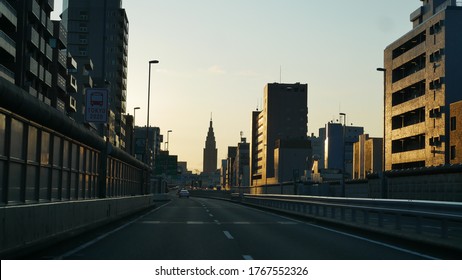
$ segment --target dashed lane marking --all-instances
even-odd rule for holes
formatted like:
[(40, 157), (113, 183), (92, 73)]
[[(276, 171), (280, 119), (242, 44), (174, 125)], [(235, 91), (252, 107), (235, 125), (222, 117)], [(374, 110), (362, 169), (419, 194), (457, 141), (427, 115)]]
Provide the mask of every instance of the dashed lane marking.
[(204, 222), (202, 221), (187, 221), (186, 224), (193, 225), (204, 224)]
[(223, 231), (224, 235), (229, 239), (232, 240), (230, 239), (234, 239), (234, 237), (227, 231)]

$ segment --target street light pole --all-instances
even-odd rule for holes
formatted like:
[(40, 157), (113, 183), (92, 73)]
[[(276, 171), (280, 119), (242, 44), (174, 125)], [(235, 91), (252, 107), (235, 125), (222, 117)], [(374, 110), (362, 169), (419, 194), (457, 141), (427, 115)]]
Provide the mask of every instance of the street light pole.
[(149, 60), (149, 65), (148, 84), (148, 94), (147, 113), (147, 121), (146, 130), (145, 149), (145, 163), (149, 165), (150, 167), (150, 163), (148, 160), (148, 151), (149, 153), (148, 146), (148, 136), (149, 124), (150, 104), (150, 91), (151, 71), (151, 64), (156, 64), (160, 62), (157, 60), (151, 60), (150, 62)]
[(343, 116), (343, 138), (342, 136), (343, 142), (343, 157), (342, 155), (343, 160), (343, 164), (342, 181), (342, 196), (345, 197), (346, 197), (345, 177), (346, 173), (346, 155), (345, 157), (346, 151), (346, 113), (339, 113), (340, 116)]
[(169, 150), (169, 133), (173, 131), (172, 130), (168, 130), (167, 133), (167, 137), (166, 148), (167, 154)]
[(383, 140), (382, 147), (383, 145), (382, 166), (382, 198), (387, 198), (387, 189), (385, 185), (386, 184), (385, 175), (385, 169), (386, 171), (385, 162), (385, 147), (386, 141), (385, 143), (386, 132), (385, 125), (386, 111), (385, 106), (386, 108), (386, 69), (384, 68), (377, 68), (376, 70), (380, 72), (383, 72), (383, 137), (382, 142)]
[(133, 123), (135, 127), (136, 112), (136, 110), (140, 109), (140, 107), (134, 107), (133, 111), (134, 109), (134, 112), (133, 117), (134, 115), (133, 119)]
[(136, 110), (140, 109), (140, 107), (134, 107), (133, 122), (133, 129), (131, 135), (131, 145), (132, 153), (130, 154), (134, 155), (136, 154), (135, 151), (136, 146), (134, 142), (135, 138), (135, 136), (134, 138), (136, 123), (135, 125), (136, 114)]

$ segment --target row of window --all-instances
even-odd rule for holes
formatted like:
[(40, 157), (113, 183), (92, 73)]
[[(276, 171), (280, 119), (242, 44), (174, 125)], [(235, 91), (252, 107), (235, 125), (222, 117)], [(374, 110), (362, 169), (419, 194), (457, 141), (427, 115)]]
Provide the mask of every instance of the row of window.
[[(417, 46), (425, 42), (426, 40), (426, 29), (409, 40), (405, 42), (396, 48), (392, 51), (392, 58), (395, 59), (405, 53), (413, 49)], [(429, 30), (429, 35), (435, 35), (441, 32), (444, 26), (444, 20), (441, 20), (429, 27), (428, 32)]]
[(7, 204), (30, 203), (86, 199), (92, 199), (102, 197), (116, 197), (143, 194), (143, 171), (117, 159), (110, 157), (106, 158), (107, 170), (106, 181), (99, 178), (101, 162), (101, 155), (99, 151), (63, 136), (45, 128), (7, 114), (0, 111), (0, 204)]
[[(425, 107), (421, 107), (403, 114), (392, 117), (392, 130), (398, 129), (412, 125), (425, 122), (426, 119), (425, 114)], [(442, 117), (441, 107), (437, 107), (429, 110), (428, 113), (429, 118), (434, 119)], [(457, 124), (455, 115), (450, 118), (450, 130), (453, 131), (457, 130), (456, 124)]]

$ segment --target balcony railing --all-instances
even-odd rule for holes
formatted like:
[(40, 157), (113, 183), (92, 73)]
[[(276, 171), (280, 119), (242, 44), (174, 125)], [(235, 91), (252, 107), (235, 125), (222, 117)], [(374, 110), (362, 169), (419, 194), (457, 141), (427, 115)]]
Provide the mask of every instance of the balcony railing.
[(2, 77), (11, 82), (11, 83), (15, 83), (15, 77), (14, 72), (10, 71), (9, 69), (4, 66), (0, 64), (0, 77)]
[(16, 26), (17, 24), (17, 14), (15, 9), (5, 0), (0, 0), (0, 10), (2, 11), (2, 15), (6, 17), (8, 19)]
[(33, 45), (37, 48), (39, 48), (40, 37), (37, 31), (31, 26), (29, 30), (30, 40)]
[(36, 18), (38, 21), (40, 18), (40, 7), (38, 3), (34, 0), (29, 0), (31, 4), (31, 11), (32, 13)]
[(49, 8), (53, 9), (54, 7), (54, 0), (46, 0), (47, 5), (48, 3)]
[(29, 63), (28, 64), (26, 67), (29, 71), (31, 73), (36, 76), (38, 76), (38, 62), (33, 58), (29, 56), (29, 59), (25, 61)]
[[(63, 51), (59, 51), (58, 54), (58, 60), (59, 64), (65, 68), (66, 70), (67, 68), (67, 58), (65, 54), (64, 55)], [(65, 50), (64, 52), (66, 52)]]
[(47, 17), (46, 20), (46, 26), (47, 30), (52, 37), (53, 35), (54, 31), (53, 33), (54, 26), (53, 23), (50, 18)]
[(65, 27), (61, 24), (61, 21), (59, 24), (59, 39), (63, 45), (66, 45), (68, 40), (67, 31)]
[(392, 73), (392, 82), (394, 83), (424, 69), (426, 65), (426, 54), (423, 54), (406, 63), (394, 69)]
[(7, 34), (0, 30), (0, 44), (8, 53), (14, 57), (16, 57), (16, 45), (15, 41), (10, 38)]
[(65, 92), (66, 92), (66, 79), (62, 77), (62, 76), (58, 74), (57, 77), (57, 84), (60, 89)]
[(44, 80), (45, 84), (49, 86), (50, 88), (52, 85), (52, 75), (49, 71), (45, 70), (44, 73)]
[(47, 58), (51, 61), (53, 60), (53, 50), (49, 44), (45, 44), (45, 53)]

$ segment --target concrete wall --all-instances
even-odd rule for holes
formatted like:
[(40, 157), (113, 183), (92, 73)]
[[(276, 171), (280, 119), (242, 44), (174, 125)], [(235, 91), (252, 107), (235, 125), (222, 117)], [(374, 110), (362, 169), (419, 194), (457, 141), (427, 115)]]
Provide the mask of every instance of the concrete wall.
[(404, 176), (389, 178), (387, 179), (388, 185), (388, 198), (393, 199), (406, 199), (425, 200), (448, 201), (453, 201), (462, 202), (462, 173), (457, 173), (443, 174), (425, 174)]
[(26, 250), (51, 242), (55, 242), (61, 239), (94, 227), (99, 226), (147, 208), (153, 206), (153, 199), (152, 195), (144, 195), (130, 197), (105, 199), (72, 201), (27, 205), (9, 206), (0, 208), (0, 256), (15, 256), (19, 251)]

